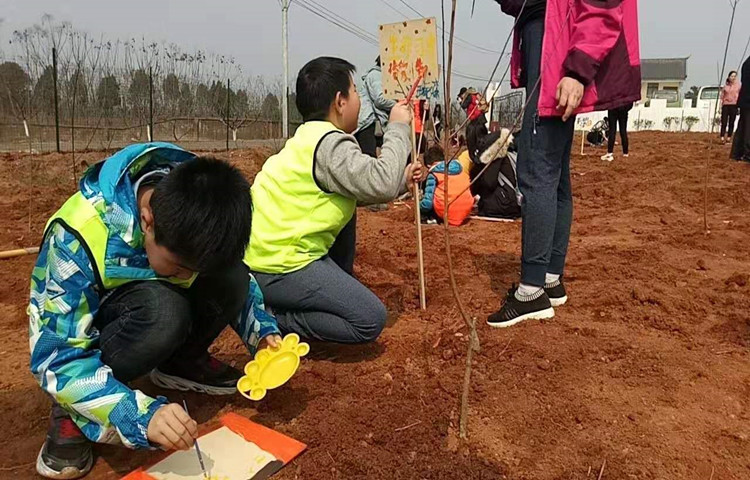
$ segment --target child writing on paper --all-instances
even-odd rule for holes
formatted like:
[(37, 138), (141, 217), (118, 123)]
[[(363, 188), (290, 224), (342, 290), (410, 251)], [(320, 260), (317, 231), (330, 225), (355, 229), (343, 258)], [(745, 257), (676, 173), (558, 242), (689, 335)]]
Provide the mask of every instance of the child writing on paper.
[(53, 401), (46, 441), (39, 452), (35, 468), (40, 475), (50, 478), (77, 478), (87, 474), (93, 465), (92, 443), (120, 443), (131, 448), (191, 448), (197, 424), (179, 405), (161, 397), (153, 398), (129, 387), (129, 382), (150, 373), (152, 382), (164, 388), (196, 391), (215, 395), (234, 394), (242, 373), (209, 355), (208, 348), (228, 324), (233, 327), (252, 351), (264, 336), (271, 345), (280, 340), (274, 319), (264, 311), (261, 294), (242, 259), (250, 233), (252, 209), (248, 183), (237, 169), (218, 159), (197, 156), (170, 143), (133, 144), (90, 168), (81, 179), (79, 190), (49, 219), (31, 278), (31, 296), (28, 308), (32, 375)]

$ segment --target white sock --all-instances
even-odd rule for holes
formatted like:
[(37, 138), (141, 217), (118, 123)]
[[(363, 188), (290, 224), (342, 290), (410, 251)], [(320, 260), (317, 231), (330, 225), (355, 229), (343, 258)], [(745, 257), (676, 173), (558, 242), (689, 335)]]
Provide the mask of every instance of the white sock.
[(516, 291), (515, 295), (517, 299), (523, 301), (534, 300), (537, 294), (541, 291), (543, 291), (542, 287), (535, 286), (523, 283), (521, 283)]
[(550, 285), (555, 283), (559, 280), (560, 276), (559, 274), (554, 274), (546, 273), (545, 278), (545, 283), (546, 285)]

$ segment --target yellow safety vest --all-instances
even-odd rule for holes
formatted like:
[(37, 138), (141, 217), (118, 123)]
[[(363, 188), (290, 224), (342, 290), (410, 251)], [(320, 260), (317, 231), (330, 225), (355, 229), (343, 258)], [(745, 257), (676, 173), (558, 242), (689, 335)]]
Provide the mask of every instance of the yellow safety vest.
[(326, 255), (339, 233), (352, 217), (356, 208), (356, 200), (336, 193), (327, 193), (319, 187), (314, 177), (315, 152), (322, 138), (333, 132), (341, 132), (333, 124), (323, 121), (311, 121), (301, 125), (279, 153), (269, 158), (255, 179), (252, 187), (253, 217), (250, 241), (244, 259), (251, 270), (266, 273), (278, 274), (296, 271)]

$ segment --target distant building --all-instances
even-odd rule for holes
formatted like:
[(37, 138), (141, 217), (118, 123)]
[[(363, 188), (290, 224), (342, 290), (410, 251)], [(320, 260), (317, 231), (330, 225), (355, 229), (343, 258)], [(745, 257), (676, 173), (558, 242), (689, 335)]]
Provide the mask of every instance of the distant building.
[(663, 98), (668, 99), (671, 103), (675, 101), (679, 102), (684, 83), (687, 77), (687, 63), (688, 57), (683, 58), (643, 59), (641, 61), (642, 86), (641, 95), (643, 101), (655, 98)]

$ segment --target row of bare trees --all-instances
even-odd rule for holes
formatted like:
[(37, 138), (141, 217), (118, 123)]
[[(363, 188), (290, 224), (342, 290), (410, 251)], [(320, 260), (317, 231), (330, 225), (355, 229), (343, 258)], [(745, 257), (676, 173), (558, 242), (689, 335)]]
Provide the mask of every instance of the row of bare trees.
[[(58, 22), (46, 14), (38, 24), (13, 32), (11, 42), (0, 54), (0, 123), (23, 123), (28, 133), (29, 127), (50, 127), (58, 119), (60, 129), (69, 130), (71, 141), (75, 142), (76, 130), (83, 130), (82, 147), (87, 149), (97, 132), (126, 129), (140, 138), (148, 137), (148, 124), (171, 124), (170, 138), (158, 139), (178, 141), (194, 127), (193, 119), (215, 119), (227, 125), (235, 132), (245, 124), (262, 121), (279, 121), (281, 117), (279, 95), (282, 89), (280, 80), (247, 75), (233, 58), (200, 50), (186, 51), (174, 44), (150, 42), (144, 38), (112, 39), (97, 37), (76, 29), (69, 22)], [(298, 120), (299, 115), (292, 106), (291, 121)]]

